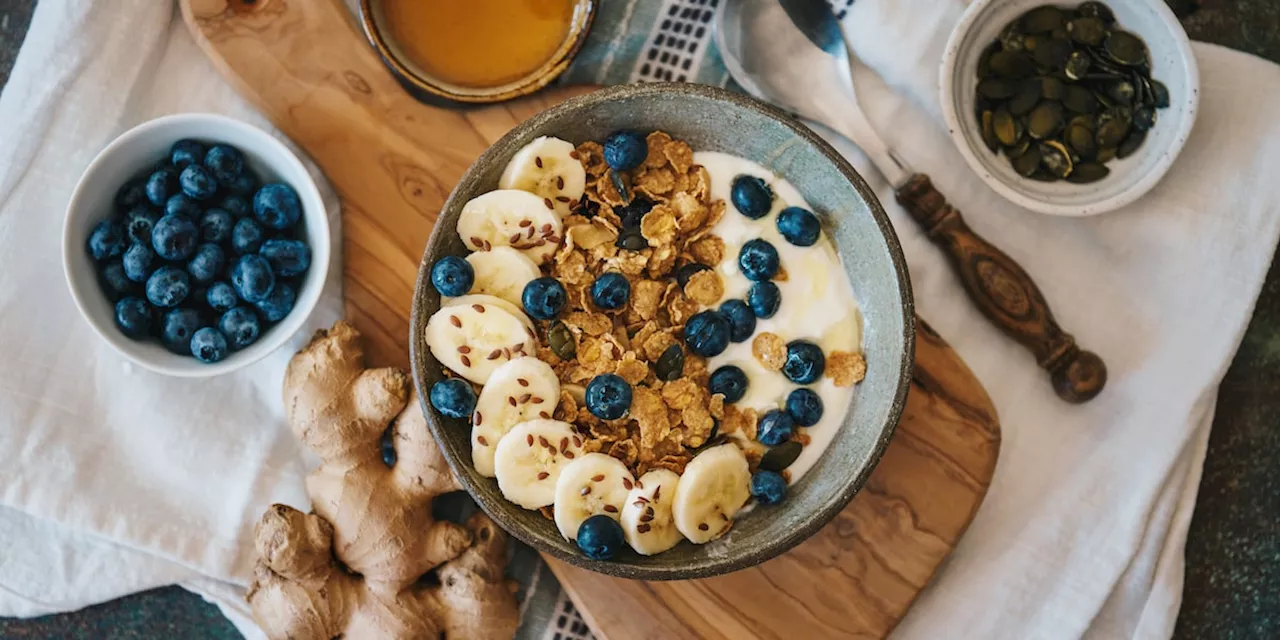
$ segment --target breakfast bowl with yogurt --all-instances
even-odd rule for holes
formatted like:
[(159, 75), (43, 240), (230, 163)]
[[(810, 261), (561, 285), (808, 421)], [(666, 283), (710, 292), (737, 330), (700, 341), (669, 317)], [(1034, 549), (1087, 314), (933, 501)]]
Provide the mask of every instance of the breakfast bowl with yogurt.
[(682, 579), (712, 576), (757, 564), (796, 545), (834, 517), (862, 487), (901, 415), (911, 369), (915, 317), (902, 252), (882, 209), (856, 172), (818, 137), (773, 108), (719, 89), (688, 85), (642, 85), (605, 89), (537, 115), (494, 145), (468, 171), (444, 207), (420, 268), (410, 327), (413, 374), (433, 433), (462, 484), (505, 529), (543, 552), (602, 573), (639, 579)]

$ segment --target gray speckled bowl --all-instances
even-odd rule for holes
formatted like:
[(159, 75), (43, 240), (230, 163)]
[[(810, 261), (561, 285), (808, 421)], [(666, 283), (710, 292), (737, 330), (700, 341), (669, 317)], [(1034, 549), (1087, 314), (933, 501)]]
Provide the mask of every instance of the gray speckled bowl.
[[(817, 136), (779, 110), (738, 94), (706, 86), (682, 84), (646, 84), (613, 87), (571, 100), (531, 118), (497, 142), (470, 167), (445, 204), (420, 266), (412, 309), (410, 347), (413, 373), (430, 427), (461, 484), (503, 528), (540, 551), (585, 568), (620, 577), (651, 580), (703, 578), (754, 566), (795, 546), (831, 520), (861, 488), (892, 435), (903, 409), (913, 363), (914, 315), (910, 286), (899, 242), (874, 194), (850, 165)], [(456, 220), (466, 201), (495, 188), (509, 157), (536, 136), (551, 135), (575, 142), (601, 139), (621, 128), (665, 131), (690, 143), (695, 149), (728, 152), (759, 162), (796, 186), (818, 213), (835, 241), (864, 314), (864, 345), (869, 370), (840, 429), (820, 461), (790, 492), (788, 500), (779, 506), (757, 508), (740, 519), (726, 537), (700, 547), (686, 542), (664, 553), (646, 558), (627, 550), (612, 562), (590, 561), (559, 534), (553, 522), (504, 500), (495, 481), (478, 475), (471, 465), (469, 428), (465, 421), (442, 417), (425, 400), (431, 385), (441, 378), (441, 365), (431, 356), (422, 334), (428, 319), (439, 307), (439, 297), (429, 282), (429, 267), (438, 257), (468, 253), (455, 232)]]

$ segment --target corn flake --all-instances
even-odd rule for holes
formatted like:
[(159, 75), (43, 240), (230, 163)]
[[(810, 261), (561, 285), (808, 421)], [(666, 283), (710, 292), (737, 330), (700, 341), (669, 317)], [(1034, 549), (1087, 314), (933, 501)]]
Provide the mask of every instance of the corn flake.
[(713, 267), (719, 265), (724, 258), (725, 250), (725, 243), (719, 236), (713, 235), (708, 235), (690, 244), (689, 251), (696, 261), (702, 264)]
[(676, 235), (676, 220), (675, 213), (670, 207), (663, 205), (656, 205), (642, 218), (640, 228), (642, 234), (652, 248), (673, 243)]
[(850, 387), (862, 381), (865, 377), (867, 369), (863, 354), (840, 351), (832, 351), (826, 358), (825, 376), (833, 379), (836, 386), (841, 387)]
[(710, 306), (719, 301), (724, 296), (724, 284), (719, 274), (712, 270), (704, 270), (696, 273), (688, 279), (683, 292), (692, 300), (704, 306)]
[(664, 166), (669, 162), (665, 155), (665, 148), (672, 140), (671, 136), (665, 132), (655, 131), (646, 136), (647, 150), (647, 156), (643, 166), (647, 168), (655, 168)]
[(662, 151), (667, 161), (677, 173), (684, 174), (688, 172), (693, 163), (693, 150), (686, 142), (679, 140), (673, 140), (665, 145)]
[(768, 332), (762, 332), (753, 339), (752, 346), (752, 352), (756, 359), (767, 368), (774, 371), (781, 371), (786, 361), (786, 346), (782, 339), (775, 334)]

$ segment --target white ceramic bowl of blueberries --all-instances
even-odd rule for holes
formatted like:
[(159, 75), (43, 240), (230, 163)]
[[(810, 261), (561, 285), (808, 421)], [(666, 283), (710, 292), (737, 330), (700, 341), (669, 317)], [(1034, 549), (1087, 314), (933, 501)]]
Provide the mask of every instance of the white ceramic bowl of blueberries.
[(253, 363), (279, 347), (298, 330), (319, 299), (329, 261), (329, 228), (322, 196), (303, 164), (286, 146), (267, 133), (245, 123), (215, 114), (178, 114), (152, 120), (127, 131), (102, 150), (85, 171), (70, 200), (64, 228), (63, 253), (65, 276), (78, 308), (97, 333), (124, 356), (147, 369), (174, 376), (203, 377), (225, 373)]

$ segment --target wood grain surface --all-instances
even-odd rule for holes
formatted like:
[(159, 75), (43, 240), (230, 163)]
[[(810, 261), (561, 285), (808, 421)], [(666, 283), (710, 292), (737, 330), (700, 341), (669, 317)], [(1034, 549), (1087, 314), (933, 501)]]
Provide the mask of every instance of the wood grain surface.
[[(448, 192), (474, 158), (516, 123), (582, 89), (561, 89), (502, 106), (468, 110), (426, 106), (410, 98), (380, 64), (340, 0), (181, 0), (183, 14), (197, 41), (224, 75), (322, 168), (342, 199), (346, 314), (369, 339), (371, 360), (377, 364), (406, 366), (410, 302), (422, 249)], [(619, 580), (556, 564), (551, 565), (601, 638), (883, 637), (893, 628), (963, 533), (986, 492), (997, 458), (1000, 436), (996, 415), (983, 389), (955, 353), (924, 323), (919, 324), (913, 385), (899, 431), (864, 489), (829, 526), (794, 550), (757, 568), (707, 580), (656, 584)]]

